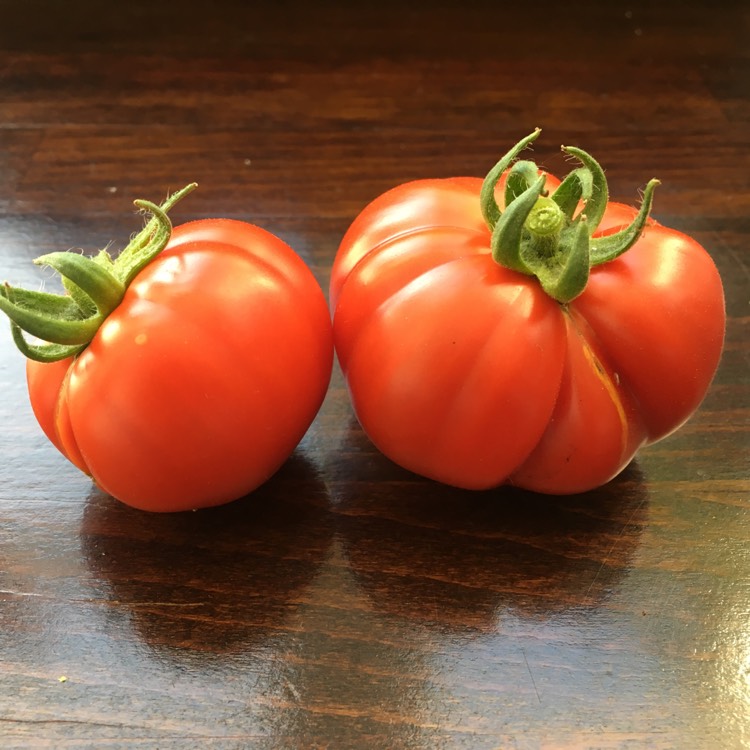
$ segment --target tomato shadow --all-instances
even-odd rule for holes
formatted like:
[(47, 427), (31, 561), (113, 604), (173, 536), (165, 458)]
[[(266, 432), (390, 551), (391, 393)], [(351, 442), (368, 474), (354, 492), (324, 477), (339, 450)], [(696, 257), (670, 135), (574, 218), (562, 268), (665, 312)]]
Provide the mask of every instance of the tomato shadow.
[(327, 492), (314, 466), (300, 454), (294, 454), (275, 476), (247, 497), (218, 508), (174, 514), (153, 514), (135, 510), (96, 490), (89, 496), (79, 533), (83, 554), (90, 572), (108, 599), (107, 616), (121, 620), (124, 615), (143, 642), (163, 654), (179, 656), (191, 651), (225, 653), (260, 647), (280, 631), (296, 609), (329, 550), (333, 534)]
[[(396, 466), (376, 451), (354, 424), (334, 470), (341, 479), (330, 485), (337, 517), (336, 527), (354, 577), (377, 611), (442, 628), (485, 631), (494, 628), (504, 613), (531, 618), (547, 618), (599, 608), (616, 590), (630, 568), (648, 517), (648, 491), (637, 465), (633, 464), (606, 486), (588, 493), (564, 497), (546, 496), (509, 487), (480, 492), (458, 490), (421, 478)], [(388, 479), (374, 482), (374, 476)]]

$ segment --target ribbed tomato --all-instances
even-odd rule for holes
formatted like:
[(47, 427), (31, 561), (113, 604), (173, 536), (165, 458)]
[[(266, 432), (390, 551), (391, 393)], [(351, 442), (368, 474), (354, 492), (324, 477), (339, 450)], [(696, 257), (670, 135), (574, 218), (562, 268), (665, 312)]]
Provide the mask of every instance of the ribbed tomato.
[(470, 178), (416, 181), (399, 186), (372, 201), (352, 223), (338, 250), (331, 282), (335, 345), (358, 419), (373, 443), (394, 462), (419, 474), (459, 487), (481, 489), (508, 483), (553, 495), (580, 492), (605, 484), (629, 463), (639, 448), (671, 434), (699, 407), (717, 367), (723, 343), (725, 316), (721, 279), (709, 255), (695, 240), (647, 219), (656, 180), (648, 184), (640, 211), (608, 200), (606, 180), (598, 162), (580, 149), (565, 149), (582, 163), (561, 183), (529, 162), (514, 160), (521, 149), (537, 136), (538, 130), (509, 151), (484, 181)]
[[(58, 339), (58, 350), (70, 345), (73, 355), (52, 362), (29, 360), (27, 372), (31, 403), (41, 427), (58, 449), (106, 491), (129, 505), (152, 511), (177, 511), (226, 503), (247, 493), (269, 478), (290, 455), (315, 417), (325, 395), (331, 374), (333, 351), (330, 319), (323, 292), (305, 263), (284, 242), (257, 226), (234, 220), (217, 219), (192, 222), (173, 229), (167, 246), (124, 282), (120, 301), (105, 315), (101, 314), (93, 337), (83, 343)], [(88, 302), (67, 278), (80, 307), (98, 301), (95, 285), (75, 276), (72, 280), (87, 287)], [(116, 280), (124, 275), (115, 264), (100, 263)], [(28, 354), (54, 360), (28, 344)], [(41, 259), (58, 268), (59, 258)]]

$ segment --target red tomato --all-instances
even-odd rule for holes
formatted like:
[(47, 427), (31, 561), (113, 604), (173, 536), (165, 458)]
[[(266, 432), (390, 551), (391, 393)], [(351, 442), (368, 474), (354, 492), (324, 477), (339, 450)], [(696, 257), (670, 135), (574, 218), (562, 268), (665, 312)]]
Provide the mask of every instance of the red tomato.
[[(562, 494), (586, 491), (606, 483), (629, 463), (640, 446), (659, 440), (678, 428), (698, 407), (716, 370), (723, 343), (725, 316), (721, 279), (707, 251), (682, 233), (650, 222), (627, 252), (591, 268), (584, 290), (563, 303), (548, 295), (534, 275), (503, 267), (491, 254), (491, 231), (480, 208), (481, 179), (461, 178), (410, 182), (377, 197), (354, 221), (341, 243), (333, 269), (330, 296), (334, 311), (334, 342), (358, 419), (373, 443), (393, 461), (418, 474), (461, 488), (482, 489), (508, 483), (539, 492)], [(589, 243), (617, 231), (640, 214), (631, 207), (609, 202)], [(502, 180), (495, 196), (502, 207)], [(555, 188), (560, 182), (548, 177), (547, 187)]]
[(47, 436), (65, 456), (94, 479), (102, 489), (131, 506), (152, 511), (177, 511), (221, 504), (243, 496), (268, 479), (290, 455), (313, 420), (323, 400), (331, 374), (333, 351), (330, 317), (323, 293), (307, 266), (283, 241), (258, 227), (234, 220), (200, 220), (175, 228), (166, 249), (137, 274), (120, 302), (79, 356), (51, 363), (29, 361), (27, 375), (33, 411)]

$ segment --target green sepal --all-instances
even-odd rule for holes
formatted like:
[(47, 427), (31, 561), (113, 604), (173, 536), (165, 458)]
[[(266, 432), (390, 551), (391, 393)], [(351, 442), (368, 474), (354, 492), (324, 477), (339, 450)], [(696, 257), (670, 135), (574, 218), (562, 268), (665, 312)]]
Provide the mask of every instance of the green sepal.
[[(95, 306), (99, 314), (106, 317), (120, 302), (125, 292), (125, 287), (111, 272), (91, 258), (71, 252), (55, 252), (37, 258), (34, 263), (38, 265), (49, 266), (55, 270), (65, 279), (72, 283), (76, 289), (85, 294)], [(80, 299), (78, 291), (70, 295), (82, 309), (90, 310), (90, 306)]]
[(0, 288), (0, 308), (13, 322), (27, 333), (50, 343), (70, 345), (78, 345), (88, 343), (96, 332), (104, 317), (98, 314), (87, 318), (80, 318), (80, 309), (71, 298), (40, 292), (19, 289), (6, 285)]
[(21, 353), (28, 359), (40, 362), (49, 363), (68, 358), (76, 355), (84, 349), (86, 345), (66, 345), (46, 343), (44, 344), (33, 344), (27, 341), (22, 331), (17, 324), (11, 322), (11, 331), (14, 342)]
[(15, 287), (6, 283), (0, 286), (0, 311), (12, 310), (16, 308), (29, 309), (35, 309), (42, 314), (70, 321), (81, 320), (84, 316), (76, 302), (67, 296)]
[(526, 221), (542, 192), (546, 181), (546, 175), (541, 175), (502, 212), (493, 230), (491, 240), (491, 250), (493, 259), (503, 266), (525, 274), (534, 274), (533, 270), (529, 268), (523, 257), (522, 248)]
[(582, 167), (570, 172), (550, 196), (560, 208), (568, 219), (572, 221), (576, 211), (582, 201), (586, 200), (591, 195), (593, 184), (591, 173)]
[[(98, 308), (93, 301), (88, 295), (69, 279), (66, 279), (63, 275), (62, 280), (63, 288), (74, 300), (83, 313), (85, 317), (96, 314)], [(115, 263), (106, 249), (98, 252), (91, 260), (102, 268), (116, 278)]]
[(90, 317), (98, 313), (97, 307), (93, 300), (74, 283), (69, 279), (62, 277), (61, 282), (64, 289), (79, 309), (82, 317)]
[(582, 215), (570, 226), (561, 231), (560, 245), (566, 247), (566, 253), (555, 254), (547, 258), (536, 257), (532, 262), (530, 258), (528, 263), (545, 291), (551, 297), (561, 303), (570, 302), (582, 293), (588, 282), (590, 267), (590, 241), (587, 218)]
[(539, 172), (535, 163), (530, 161), (518, 161), (510, 168), (506, 179), (505, 192), (505, 205), (508, 206), (529, 188), (539, 178)]
[(517, 155), (521, 151), (534, 141), (539, 135), (541, 131), (538, 127), (535, 131), (520, 141), (503, 156), (488, 173), (484, 180), (480, 193), (480, 206), (485, 221), (490, 229), (494, 229), (495, 225), (501, 214), (500, 209), (495, 198), (495, 188), (500, 178), (513, 161)]
[(591, 265), (596, 266), (613, 260), (628, 250), (637, 242), (647, 223), (653, 201), (653, 194), (656, 187), (660, 184), (659, 180), (651, 179), (645, 188), (640, 210), (630, 225), (617, 233), (591, 239)]
[(149, 220), (142, 231), (138, 233), (123, 251), (119, 255), (114, 262), (114, 272), (118, 279), (127, 287), (136, 275), (155, 257), (164, 249), (170, 238), (172, 226), (167, 213), (178, 201), (197, 187), (197, 183), (192, 183), (168, 198), (160, 207), (148, 201), (135, 201), (135, 205), (147, 212), (151, 213), (153, 218)]
[[(61, 280), (65, 290), (74, 300), (80, 308), (85, 317), (95, 314), (98, 309), (96, 305), (90, 297), (84, 292), (71, 280), (63, 276)], [(92, 261), (107, 271), (113, 276), (116, 277), (114, 262), (107, 250), (103, 249), (93, 256)]]
[(609, 198), (608, 186), (605, 174), (602, 168), (596, 160), (586, 152), (575, 147), (563, 146), (562, 151), (578, 159), (583, 165), (584, 170), (591, 178), (582, 197), (585, 202), (584, 209), (587, 219), (590, 235), (594, 232), (602, 220)]

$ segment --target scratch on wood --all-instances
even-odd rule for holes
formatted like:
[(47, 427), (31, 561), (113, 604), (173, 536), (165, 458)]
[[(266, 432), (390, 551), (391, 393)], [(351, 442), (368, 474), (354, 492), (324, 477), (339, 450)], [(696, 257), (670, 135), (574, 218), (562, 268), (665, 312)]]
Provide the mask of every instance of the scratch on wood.
[(529, 662), (525, 651), (522, 647), (521, 651), (523, 655), (524, 661), (531, 680), (532, 685), (538, 701), (541, 706), (541, 699)]
[(594, 586), (599, 578), (600, 575), (606, 566), (611, 557), (614, 550), (624, 535), (626, 530), (631, 526), (636, 515), (645, 503), (643, 498), (633, 510), (626, 523), (624, 523), (622, 529), (606, 554), (588, 588), (585, 595), (585, 599), (588, 599)]

